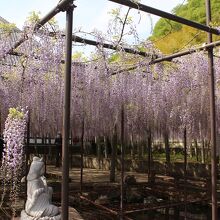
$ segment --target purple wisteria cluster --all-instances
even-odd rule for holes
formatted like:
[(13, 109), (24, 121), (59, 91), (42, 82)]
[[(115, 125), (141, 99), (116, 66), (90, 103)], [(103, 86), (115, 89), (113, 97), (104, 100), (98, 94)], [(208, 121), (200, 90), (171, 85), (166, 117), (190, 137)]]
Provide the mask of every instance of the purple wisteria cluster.
[[(207, 54), (203, 51), (176, 59), (172, 62), (167, 62), (150, 65), (151, 57), (142, 57), (125, 53), (120, 46), (114, 54), (100, 45), (108, 40), (100, 36), (96, 36), (100, 44), (94, 56), (96, 58), (88, 62), (81, 62), (74, 60), (72, 67), (71, 96), (71, 109), (70, 113), (71, 133), (75, 136), (81, 136), (83, 124), (87, 138), (101, 136), (110, 137), (117, 124), (120, 128), (120, 109), (123, 104), (125, 112), (125, 129), (126, 136), (138, 141), (146, 139), (146, 134), (149, 130), (156, 139), (160, 139), (164, 132), (175, 138), (182, 137), (183, 129), (186, 128), (190, 139), (210, 139), (210, 133), (208, 70)], [(64, 39), (61, 32), (56, 32), (52, 38), (49, 30), (45, 29), (37, 34), (30, 30), (29, 39), (19, 47), (18, 51), (24, 54), (14, 66), (0, 65), (0, 117), (2, 130), (10, 106), (27, 106), (30, 110), (30, 135), (43, 137), (56, 135), (57, 130), (62, 130), (63, 101), (64, 93)], [(219, 129), (220, 116), (219, 112), (220, 100), (220, 60), (216, 58), (214, 62), (216, 84), (217, 128)], [(145, 51), (153, 54), (158, 52), (150, 41), (140, 44)], [(126, 45), (116, 40), (116, 43)], [(12, 156), (14, 152), (9, 152)], [(16, 165), (10, 162), (12, 166)]]
[(5, 123), (5, 128), (3, 132), (3, 137), (5, 144), (4, 143), (4, 148), (2, 164), (8, 169), (9, 169), (9, 172), (16, 172), (22, 166), (23, 154), (24, 137), (25, 135), (28, 112), (27, 110), (20, 108), (11, 108), (10, 107), (8, 116)]
[(10, 108), (8, 116), (5, 122), (5, 128), (3, 132), (3, 138), (5, 143), (4, 148), (1, 168), (0, 168), (2, 176), (3, 193), (1, 199), (0, 208), (3, 202), (7, 189), (10, 193), (9, 196), (11, 201), (11, 205), (12, 211), (16, 212), (14, 207), (18, 194), (20, 183), (20, 178), (22, 174), (22, 170), (24, 159), (23, 149), (24, 145), (24, 140), (25, 134), (28, 115), (27, 109), (19, 108)]

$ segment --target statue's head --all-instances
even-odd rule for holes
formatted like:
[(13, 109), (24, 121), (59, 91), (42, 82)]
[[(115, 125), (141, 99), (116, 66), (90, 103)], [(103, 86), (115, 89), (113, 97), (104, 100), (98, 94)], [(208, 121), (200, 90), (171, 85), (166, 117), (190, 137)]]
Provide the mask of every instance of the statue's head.
[(36, 179), (42, 176), (43, 176), (44, 172), (44, 165), (43, 158), (35, 157), (33, 157), (33, 160), (30, 167), (29, 172), (27, 176), (27, 179), (28, 181)]

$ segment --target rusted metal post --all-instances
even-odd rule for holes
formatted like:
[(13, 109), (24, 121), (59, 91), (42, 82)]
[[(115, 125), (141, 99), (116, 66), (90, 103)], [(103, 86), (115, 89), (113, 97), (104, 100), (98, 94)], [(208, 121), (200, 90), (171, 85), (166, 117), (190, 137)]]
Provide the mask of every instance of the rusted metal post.
[(69, 197), (69, 141), (70, 119), (70, 105), (71, 83), (71, 69), (72, 61), (71, 63), (72, 51), (72, 34), (73, 12), (73, 7), (74, 9), (73, 1), (70, 1), (67, 6), (66, 11), (66, 41), (65, 56), (66, 54), (65, 60), (65, 64), (64, 89), (64, 98), (63, 119), (63, 133), (62, 154), (62, 200), (61, 204), (62, 210), (62, 220), (68, 220), (69, 212), (68, 213), (69, 200), (68, 195)]
[(121, 211), (120, 214), (120, 219), (123, 220), (124, 218), (124, 106), (122, 103), (121, 114), (121, 184), (120, 188), (121, 192), (120, 211)]
[(27, 137), (25, 150), (26, 152), (25, 151), (26, 155), (25, 167), (26, 171), (25, 170), (27, 176), (28, 173), (28, 164), (29, 158), (30, 148), (29, 150), (30, 146), (29, 147), (30, 143), (30, 114), (31, 116), (30, 111), (29, 109), (28, 114), (27, 129)]
[(80, 176), (80, 192), (82, 195), (83, 183), (83, 158), (84, 144), (84, 119), (83, 117), (82, 126), (81, 141), (81, 161)]
[(187, 141), (186, 132), (186, 128), (184, 128), (184, 138), (183, 136), (184, 140), (184, 219), (186, 220), (187, 218), (187, 205), (186, 203), (187, 199), (186, 188), (187, 178), (186, 180), (187, 176), (186, 178), (187, 174)]
[(151, 168), (152, 152), (152, 143), (151, 134), (151, 130), (150, 128), (148, 134), (147, 139), (147, 143), (148, 147), (147, 145), (148, 153), (148, 182), (151, 182), (152, 181)]
[(2, 124), (2, 118), (1, 120), (2, 116), (1, 109), (0, 107), (0, 136), (2, 133), (2, 128), (1, 130)]
[[(25, 157), (26, 155), (25, 160), (25, 176), (27, 177), (28, 173), (28, 164), (30, 152), (30, 110), (29, 108), (28, 115), (27, 127), (26, 132), (27, 132), (26, 136), (27, 138), (25, 148)], [(25, 180), (25, 192), (27, 192), (27, 178)], [(25, 202), (24, 205), (25, 207)]]
[(44, 135), (44, 133), (41, 140), (43, 151), (43, 157), (45, 166), (44, 169), (44, 174), (46, 177), (47, 173), (47, 155), (46, 157), (47, 152), (45, 151), (47, 151), (46, 146), (47, 148), (46, 143), (46, 139)]
[[(211, 135), (211, 175), (212, 195), (212, 220), (216, 220), (218, 219), (217, 212), (217, 190), (216, 192), (217, 184), (217, 174), (216, 172), (217, 168), (216, 147), (216, 121), (215, 100), (215, 82), (214, 69), (213, 52), (213, 48), (209, 48), (208, 51), (208, 63), (209, 81), (210, 101), (210, 115)], [(210, 26), (211, 18), (211, 9), (210, 0), (206, 0), (206, 22), (207, 26)], [(212, 34), (208, 33), (207, 37), (208, 41), (207, 43), (211, 43), (212, 41)]]

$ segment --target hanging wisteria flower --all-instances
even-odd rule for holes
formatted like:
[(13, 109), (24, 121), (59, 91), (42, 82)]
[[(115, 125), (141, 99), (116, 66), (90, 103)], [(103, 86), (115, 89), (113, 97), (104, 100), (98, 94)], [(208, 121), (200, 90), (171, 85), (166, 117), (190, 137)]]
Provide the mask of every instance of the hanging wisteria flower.
[(13, 205), (16, 200), (17, 195), (18, 191), (18, 186), (20, 181), (19, 178), (21, 174), (24, 158), (23, 152), (24, 140), (28, 115), (27, 109), (19, 108), (10, 108), (8, 116), (5, 123), (5, 128), (3, 132), (3, 136), (5, 144), (4, 145), (3, 157), (2, 160), (1, 173), (3, 176), (3, 191), (1, 205), (5, 196), (6, 188), (6, 183), (10, 183), (7, 188), (7, 190), (10, 190), (10, 197), (12, 204), (11, 206), (13, 210)]
[(3, 136), (5, 144), (4, 148), (3, 157), (3, 164), (6, 163), (5, 165), (10, 169), (13, 170), (17, 169), (21, 164), (22, 160), (23, 148), (23, 143), (25, 132), (27, 117), (28, 111), (24, 110), (25, 109), (14, 108), (10, 108), (9, 111), (8, 118), (6, 119), (4, 133), (3, 131)]

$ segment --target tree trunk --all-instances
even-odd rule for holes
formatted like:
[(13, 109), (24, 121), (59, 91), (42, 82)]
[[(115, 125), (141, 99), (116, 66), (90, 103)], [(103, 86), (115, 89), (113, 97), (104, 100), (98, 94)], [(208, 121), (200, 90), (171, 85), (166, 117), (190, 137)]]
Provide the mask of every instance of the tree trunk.
[(193, 149), (192, 144), (189, 144), (189, 155), (191, 159), (193, 156)]
[(197, 140), (196, 139), (194, 140), (195, 148), (194, 146), (195, 152), (196, 160), (198, 163), (199, 159), (199, 153)]
[(137, 147), (138, 159), (141, 159), (141, 155), (142, 151), (141, 148), (141, 144), (139, 136), (137, 138)]
[(164, 135), (165, 151), (166, 159), (166, 163), (170, 163), (170, 152), (169, 139), (168, 132), (165, 132)]
[(208, 141), (207, 139), (205, 142), (206, 149), (206, 153), (207, 157), (206, 156), (207, 160), (207, 161), (211, 160), (211, 153), (210, 140)]
[(201, 153), (202, 163), (205, 163), (205, 142), (203, 138), (202, 141), (202, 146)]
[(145, 152), (144, 149), (145, 151), (145, 146), (144, 142), (141, 142), (141, 157), (144, 158), (144, 154)]
[(117, 149), (117, 140), (116, 125), (115, 128), (113, 135), (111, 139), (111, 147), (112, 151), (111, 154), (111, 159), (110, 174), (110, 182), (115, 182), (115, 171), (116, 163), (116, 159), (117, 153), (116, 155)]
[(130, 151), (131, 159), (132, 159), (136, 158), (133, 156), (135, 155), (134, 152), (134, 147), (133, 136), (131, 133), (130, 138)]
[(95, 141), (97, 148), (97, 152), (98, 164), (100, 170), (101, 168), (101, 146), (98, 138), (96, 136)]
[(147, 138), (147, 142), (148, 158), (148, 181), (151, 181), (151, 176), (152, 178), (151, 172), (152, 174), (151, 170), (152, 160), (152, 142), (151, 131), (149, 131)]
[(108, 157), (108, 151), (107, 140), (105, 139), (107, 139), (105, 135), (104, 138), (104, 156), (106, 160)]

